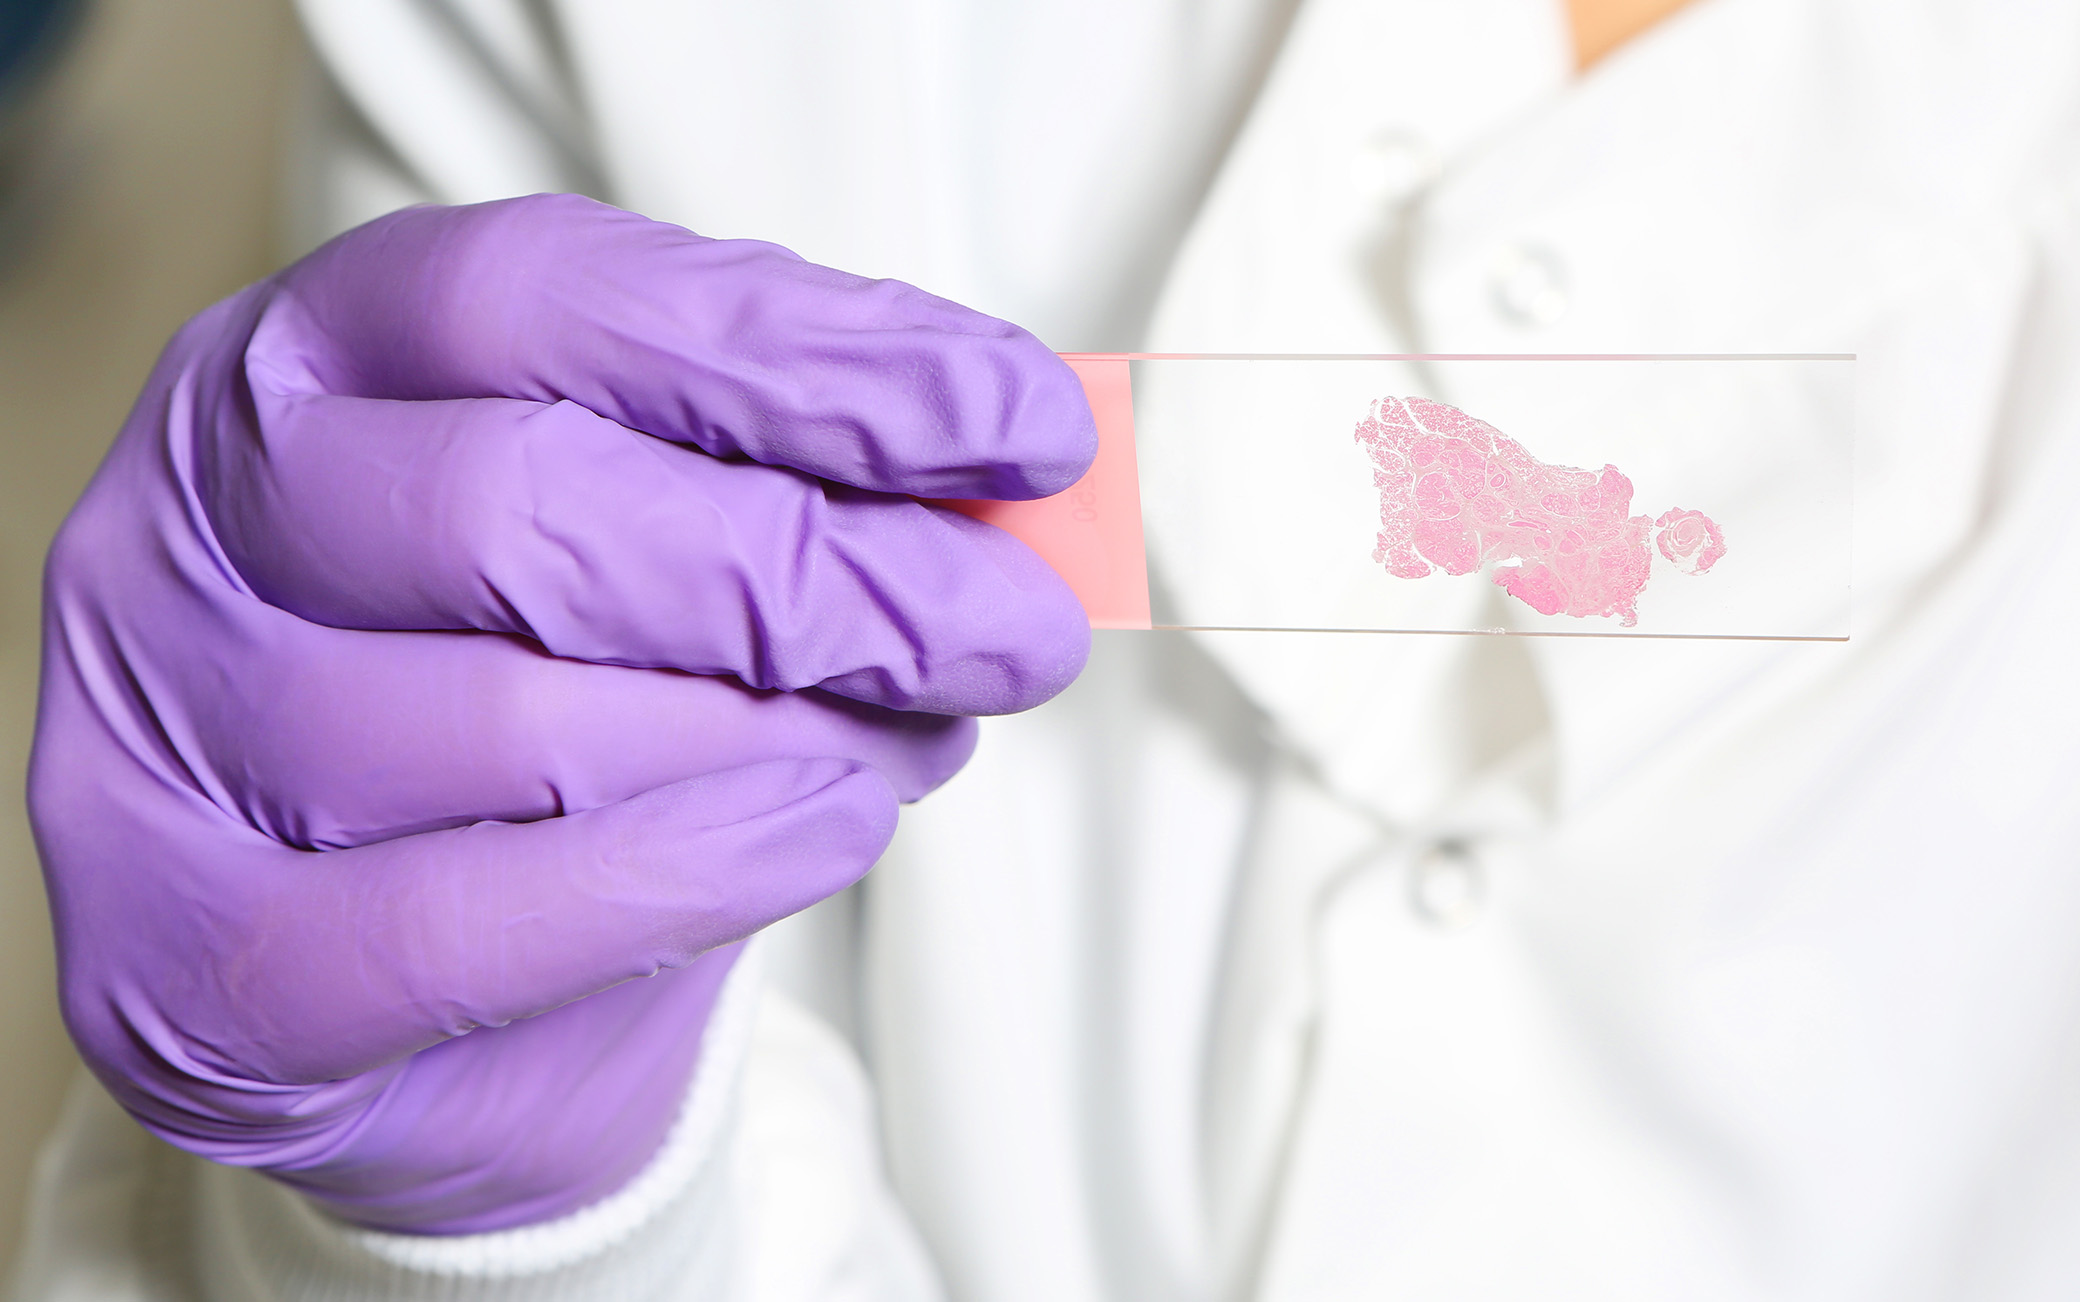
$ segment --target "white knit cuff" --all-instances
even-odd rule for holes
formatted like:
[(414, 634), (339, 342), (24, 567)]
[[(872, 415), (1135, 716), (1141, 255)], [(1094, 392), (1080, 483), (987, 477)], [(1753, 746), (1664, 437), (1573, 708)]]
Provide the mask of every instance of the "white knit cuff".
[(555, 1302), (664, 1302), (684, 1298), (729, 1298), (739, 1273), (730, 1158), (739, 1087), (762, 982), (757, 945), (752, 944), (728, 974), (704, 1033), (700, 1064), (684, 1109), (655, 1158), (624, 1189), (597, 1203), (556, 1220), (504, 1231), (462, 1236), (397, 1235), (350, 1227), (324, 1214), (302, 1196), (249, 1170), (204, 1164), (195, 1171), (191, 1265), (203, 1295), (213, 1302)]

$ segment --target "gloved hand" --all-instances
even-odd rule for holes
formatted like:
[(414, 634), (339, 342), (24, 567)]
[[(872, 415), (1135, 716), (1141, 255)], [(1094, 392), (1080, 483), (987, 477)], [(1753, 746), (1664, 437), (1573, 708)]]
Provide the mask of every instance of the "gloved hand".
[(676, 1116), (730, 943), (856, 880), (885, 847), (897, 808), (949, 777), (973, 747), (971, 715), (1025, 709), (1067, 685), (1088, 653), (1085, 616), (1055, 574), (1007, 534), (895, 494), (1022, 498), (1063, 489), (1090, 460), (1095, 436), (1075, 376), (1028, 334), (897, 283), (861, 281), (757, 242), (711, 241), (574, 197), (541, 197), (458, 209), (416, 208), (374, 222), (196, 317), (168, 347), (119, 439), (55, 542), (47, 568), (45, 668), (29, 798), (53, 907), (66, 1023), (96, 1075), (147, 1128), (190, 1152), (264, 1169), (367, 1226), (448, 1234), (510, 1226), (565, 1213), (614, 1191), (643, 1166)]

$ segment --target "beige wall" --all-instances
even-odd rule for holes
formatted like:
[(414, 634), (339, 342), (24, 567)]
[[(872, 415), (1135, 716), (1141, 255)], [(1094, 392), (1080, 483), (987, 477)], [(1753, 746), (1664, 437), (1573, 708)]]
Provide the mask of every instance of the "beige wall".
[(28, 1169), (74, 1063), (54, 1011), (45, 908), (19, 796), (34, 707), (38, 570), (47, 540), (106, 445), (166, 335), (193, 311), (268, 270), (273, 248), (276, 154), (292, 31), (285, 0), (102, 0), (55, 88), (57, 163), (39, 234), (0, 271), (0, 793), (0, 1091), (0, 1275), (14, 1254)]

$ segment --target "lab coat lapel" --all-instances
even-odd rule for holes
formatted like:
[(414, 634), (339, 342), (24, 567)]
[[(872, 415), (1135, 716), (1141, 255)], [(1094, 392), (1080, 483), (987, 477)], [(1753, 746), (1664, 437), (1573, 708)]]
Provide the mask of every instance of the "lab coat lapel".
[[(1899, 599), (1955, 552), (1975, 528), (2008, 347), (2022, 309), (2028, 262), (2008, 216), (1970, 196), (2012, 195), (2020, 178), (1999, 171), (2013, 161), (1977, 150), (1957, 124), (1986, 93), (1943, 52), (1944, 26), (1934, 6), (1903, 20), (1899, 5), (1814, 5), (1782, 0), (1706, 0), (1619, 52), (1544, 113), (1499, 136), (1440, 187), (1420, 214), (1413, 310), (1441, 349), (1472, 351), (1857, 353), (1853, 590), (1859, 639), (1881, 635)], [(1563, 805), (1589, 798), (1675, 737), (1824, 652), (1770, 644), (1542, 642), (1533, 648), (1554, 717)], [(1544, 325), (1498, 310), (1493, 291), (1497, 260), (1528, 250), (1561, 270), (1566, 313)], [(1752, 458), (1791, 467), (1805, 420), (1817, 437), (1831, 416), (1758, 395)], [(1861, 60), (1849, 52), (1886, 43), (1920, 48), (1907, 57)], [(1683, 487), (1708, 511), (1709, 472)], [(1640, 401), (1680, 405), (1684, 395), (1641, 393)], [(1622, 466), (1633, 449), (1613, 445), (1607, 457)]]

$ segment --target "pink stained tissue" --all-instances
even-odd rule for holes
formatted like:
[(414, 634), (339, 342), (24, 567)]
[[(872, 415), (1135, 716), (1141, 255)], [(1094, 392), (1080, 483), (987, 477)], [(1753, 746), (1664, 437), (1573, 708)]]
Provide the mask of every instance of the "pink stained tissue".
[(1494, 582), (1542, 614), (1618, 618), (1626, 628), (1637, 624), (1637, 602), (1651, 576), (1650, 537), (1664, 559), (1687, 574), (1703, 574), (1727, 552), (1721, 529), (1701, 512), (1676, 508), (1656, 517), (1630, 514), (1633, 485), (1613, 464), (1597, 472), (1543, 464), (1499, 430), (1447, 405), (1419, 397), (1377, 399), (1354, 435), (1369, 454), (1380, 499), (1380, 526), (1373, 558), (1398, 578), (1417, 579), (1441, 569), (1454, 576), (1493, 566)]

